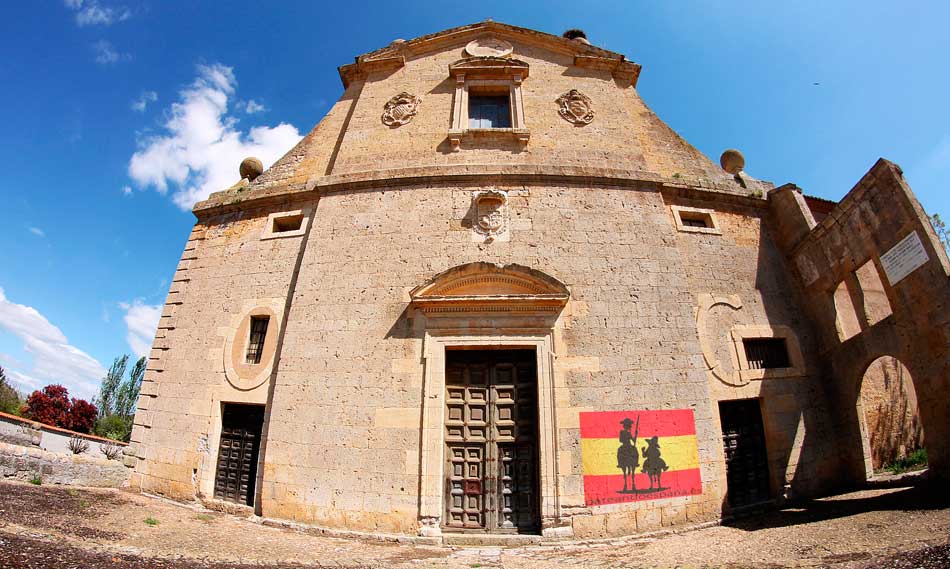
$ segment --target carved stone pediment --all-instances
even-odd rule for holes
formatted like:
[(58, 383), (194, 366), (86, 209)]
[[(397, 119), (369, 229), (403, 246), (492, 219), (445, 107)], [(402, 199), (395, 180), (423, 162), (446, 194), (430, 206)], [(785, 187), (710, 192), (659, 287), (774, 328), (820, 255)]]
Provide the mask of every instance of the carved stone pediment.
[(410, 292), (413, 307), (427, 313), (450, 312), (486, 312), (557, 313), (564, 307), (570, 295), (566, 285), (539, 271), (516, 265), (501, 266), (488, 263), (471, 263), (451, 269), (433, 277), (430, 281)]
[(504, 57), (513, 53), (513, 45), (505, 40), (495, 37), (489, 36), (475, 39), (468, 43), (465, 48), (465, 52), (470, 55), (476, 57), (485, 57), (489, 56), (498, 57)]
[(526, 62), (516, 59), (492, 56), (486, 57), (472, 57), (461, 59), (449, 65), (450, 76), (458, 78), (459, 74), (468, 77), (504, 77), (509, 78), (516, 76), (521, 80), (527, 78), (529, 73), (529, 66)]

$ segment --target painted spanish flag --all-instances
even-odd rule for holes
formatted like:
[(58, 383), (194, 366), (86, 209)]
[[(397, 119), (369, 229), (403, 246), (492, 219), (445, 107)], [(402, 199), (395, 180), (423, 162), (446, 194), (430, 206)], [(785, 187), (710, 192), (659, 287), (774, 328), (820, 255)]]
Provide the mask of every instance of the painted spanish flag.
[(694, 418), (692, 408), (683, 410), (580, 412), (580, 430), (584, 481), (585, 503), (590, 506), (635, 501), (653, 500), (702, 493), (702, 488)]

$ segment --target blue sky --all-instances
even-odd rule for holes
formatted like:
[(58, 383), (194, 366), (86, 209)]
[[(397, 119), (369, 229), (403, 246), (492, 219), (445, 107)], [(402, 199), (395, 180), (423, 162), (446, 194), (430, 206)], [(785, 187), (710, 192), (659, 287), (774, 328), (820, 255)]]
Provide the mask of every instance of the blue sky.
[(91, 396), (111, 359), (122, 353), (144, 354), (180, 253), (194, 219), (188, 207), (196, 199), (236, 181), (238, 161), (251, 153), (271, 162), (314, 126), (343, 91), (335, 68), (398, 38), (409, 38), (488, 18), (558, 34), (570, 27), (584, 28), (593, 44), (619, 52), (643, 66), (638, 89), (645, 101), (678, 132), (714, 160), (728, 146), (744, 151), (749, 175), (779, 183), (794, 182), (812, 195), (839, 200), (881, 155), (899, 164), (927, 211), (950, 215), (945, 179), (950, 173), (950, 72), (948, 68), (950, 4), (853, 1), (780, 3), (619, 1), (615, 2), (363, 2), (359, 3), (139, 2), (120, 0), (48, 0), (7, 4), (0, 26), (0, 149), (4, 173), (0, 182), (0, 363), (25, 390), (60, 381), (76, 395)]

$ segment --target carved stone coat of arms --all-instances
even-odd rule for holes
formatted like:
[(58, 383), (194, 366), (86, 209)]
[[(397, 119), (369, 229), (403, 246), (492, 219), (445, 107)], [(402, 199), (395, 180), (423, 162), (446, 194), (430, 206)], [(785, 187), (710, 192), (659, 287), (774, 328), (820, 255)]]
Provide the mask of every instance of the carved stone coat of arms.
[(585, 125), (591, 123), (594, 118), (594, 112), (591, 105), (591, 99), (577, 90), (573, 89), (558, 98), (559, 112), (562, 118), (576, 125)]
[(385, 104), (382, 116), (382, 122), (386, 125), (392, 127), (397, 127), (409, 123), (417, 113), (418, 108), (422, 101), (422, 97), (417, 97), (406, 92), (402, 92), (392, 98)]
[(475, 213), (473, 228), (477, 234), (490, 237), (496, 237), (507, 232), (507, 196), (502, 192), (490, 190), (489, 191), (477, 192), (474, 197)]

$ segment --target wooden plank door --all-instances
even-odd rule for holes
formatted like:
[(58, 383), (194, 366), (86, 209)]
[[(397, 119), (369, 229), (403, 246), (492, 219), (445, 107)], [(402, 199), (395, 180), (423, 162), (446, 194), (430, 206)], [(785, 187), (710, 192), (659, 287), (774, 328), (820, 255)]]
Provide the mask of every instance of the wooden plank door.
[(214, 494), (214, 498), (241, 504), (254, 505), (256, 474), (265, 407), (257, 405), (225, 404), (222, 415), (222, 428), (218, 456)]
[(448, 352), (446, 374), (446, 415), (445, 432), (447, 463), (445, 526), (451, 529), (511, 533), (537, 531), (539, 523), (536, 369), (534, 351), (482, 350)]
[(727, 473), (728, 502), (731, 507), (738, 507), (762, 502), (770, 500), (768, 460), (760, 406), (758, 398), (732, 401), (724, 401), (719, 403)]

